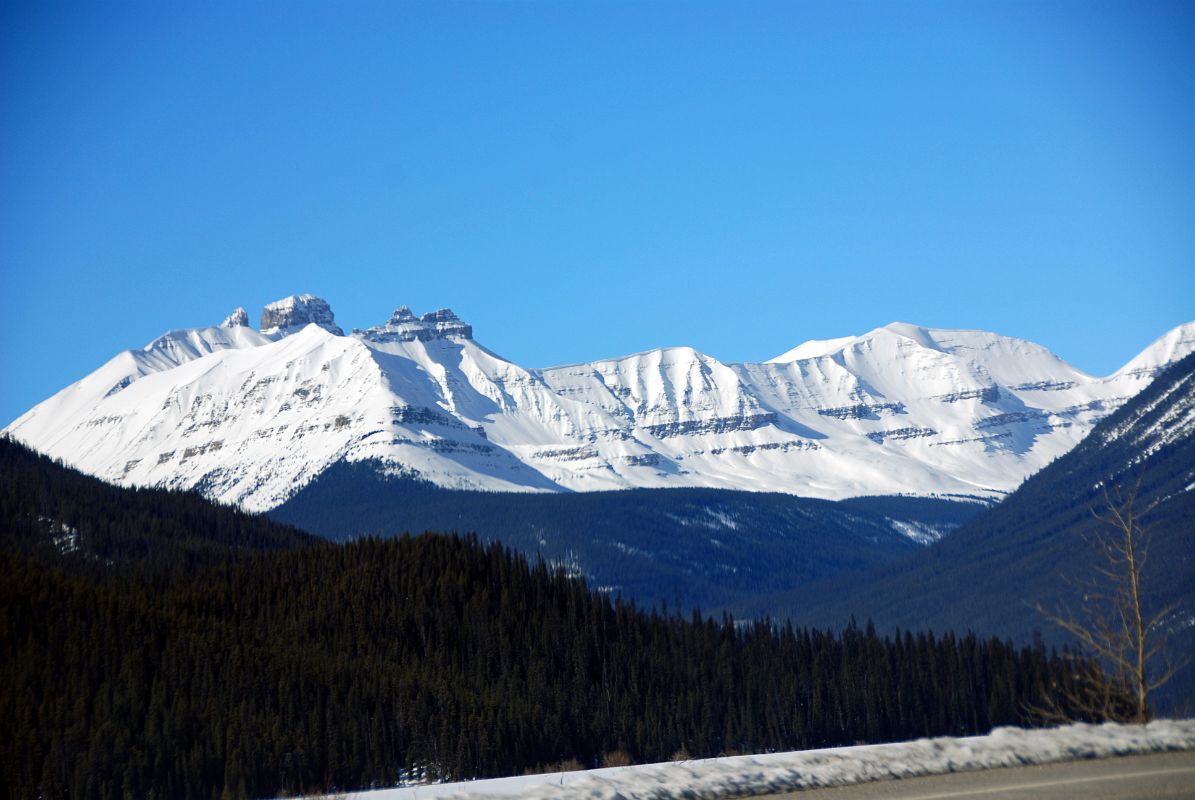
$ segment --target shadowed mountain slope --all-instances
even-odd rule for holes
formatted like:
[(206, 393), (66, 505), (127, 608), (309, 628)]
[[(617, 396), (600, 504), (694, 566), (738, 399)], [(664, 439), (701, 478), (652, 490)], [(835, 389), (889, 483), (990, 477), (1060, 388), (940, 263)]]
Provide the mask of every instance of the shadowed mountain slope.
[(533, 494), (446, 490), (420, 481), (392, 477), (378, 464), (345, 462), (332, 467), (269, 516), (333, 539), (369, 534), (386, 536), (432, 530), (475, 533), (485, 541), (499, 541), (529, 556), (540, 556), (586, 578), (591, 585), (645, 604), (713, 610), (742, 599), (889, 562), (921, 549), (924, 543), (948, 534), (986, 507), (978, 503), (909, 497), (859, 498), (838, 502), (773, 494), (706, 489), (632, 490), (613, 492)]

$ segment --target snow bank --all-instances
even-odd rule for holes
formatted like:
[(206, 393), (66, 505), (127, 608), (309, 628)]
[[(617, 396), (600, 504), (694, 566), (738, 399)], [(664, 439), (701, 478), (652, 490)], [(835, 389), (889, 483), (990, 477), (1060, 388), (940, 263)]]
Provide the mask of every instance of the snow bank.
[(583, 800), (606, 800), (740, 797), (759, 794), (952, 772), (1195, 748), (1195, 720), (1159, 720), (1144, 726), (1108, 724), (1099, 725), (1077, 724), (1051, 729), (998, 728), (985, 737), (923, 739), (909, 742), (689, 761), (373, 791), (349, 795), (360, 800), (428, 800), (435, 798), (523, 797), (528, 798), (579, 798)]

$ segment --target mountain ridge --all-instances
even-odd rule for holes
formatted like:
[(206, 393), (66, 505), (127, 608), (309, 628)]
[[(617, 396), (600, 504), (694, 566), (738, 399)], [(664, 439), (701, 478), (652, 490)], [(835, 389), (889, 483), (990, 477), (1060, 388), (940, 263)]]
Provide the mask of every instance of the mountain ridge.
[(339, 460), (377, 460), (399, 474), (451, 488), (497, 491), (589, 491), (626, 488), (699, 487), (772, 491), (827, 499), (882, 494), (1000, 498), (1024, 478), (1075, 445), (1093, 424), (1130, 397), (1171, 360), (1195, 349), (1195, 322), (1171, 330), (1110, 377), (1090, 377), (1038, 344), (985, 332), (933, 329), (896, 322), (860, 336), (804, 344), (768, 363), (725, 363), (689, 347), (659, 348), (628, 356), (542, 369), (525, 369), (476, 342), (472, 327), (446, 308), (417, 317), (403, 305), (384, 324), (344, 335), (325, 300), (302, 294), (267, 305), (259, 332), (247, 326), (248, 314), (239, 308), (220, 326), (170, 331), (140, 350), (126, 351), (16, 419), (5, 431), (32, 446), (114, 483), (193, 489), (253, 511), (274, 508)]

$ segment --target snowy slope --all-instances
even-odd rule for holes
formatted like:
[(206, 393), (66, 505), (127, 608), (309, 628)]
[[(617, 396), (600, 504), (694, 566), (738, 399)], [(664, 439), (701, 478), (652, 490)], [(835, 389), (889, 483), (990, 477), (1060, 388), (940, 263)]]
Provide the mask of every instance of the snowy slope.
[(197, 488), (216, 499), (259, 511), (276, 506), (337, 460), (378, 459), (400, 473), (454, 488), (543, 491), (692, 486), (778, 491), (825, 498), (901, 493), (998, 497), (1080, 440), (1094, 423), (1142, 389), (1159, 368), (1195, 349), (1195, 322), (1170, 331), (1112, 377), (1089, 377), (1034, 343), (978, 331), (933, 330), (895, 322), (860, 336), (806, 343), (765, 364), (725, 364), (690, 348), (669, 348), (585, 364), (532, 371), (506, 360), (474, 342), (472, 328), (447, 309), (417, 317), (403, 306), (383, 325), (344, 335), (325, 301), (305, 294), (267, 305), (258, 332), (240, 308), (219, 327), (172, 331), (140, 350), (127, 351), (21, 416), (5, 430), (21, 440), (90, 473), (121, 484)]

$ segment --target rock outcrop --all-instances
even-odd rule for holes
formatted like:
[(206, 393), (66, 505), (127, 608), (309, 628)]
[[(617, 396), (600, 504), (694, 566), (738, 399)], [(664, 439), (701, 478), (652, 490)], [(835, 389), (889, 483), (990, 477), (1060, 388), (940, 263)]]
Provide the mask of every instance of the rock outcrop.
[(343, 335), (343, 330), (335, 324), (333, 312), (325, 300), (310, 294), (302, 294), (288, 297), (266, 305), (262, 311), (260, 329), (263, 334), (287, 333), (302, 328), (309, 324), (315, 324), (337, 335)]
[(225, 319), (220, 326), (226, 328), (245, 327), (249, 327), (249, 318), (247, 310), (242, 307), (236, 307)]
[(396, 310), (386, 324), (363, 330), (354, 330), (354, 334), (370, 341), (382, 343), (393, 342), (430, 341), (436, 339), (449, 338), (472, 339), (472, 326), (462, 321), (451, 309), (441, 309), (416, 317), (407, 305), (403, 305)]

